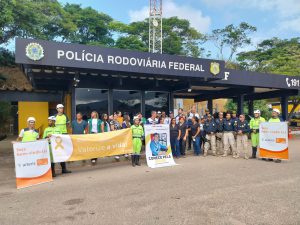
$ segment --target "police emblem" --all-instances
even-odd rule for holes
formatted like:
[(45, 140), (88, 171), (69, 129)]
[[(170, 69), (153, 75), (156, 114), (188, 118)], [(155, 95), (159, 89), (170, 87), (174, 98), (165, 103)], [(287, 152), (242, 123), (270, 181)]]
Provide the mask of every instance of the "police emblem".
[(216, 76), (220, 71), (220, 64), (215, 62), (211, 62), (210, 67), (210, 72), (214, 75)]
[(44, 50), (43, 48), (40, 44), (36, 43), (29, 43), (26, 47), (26, 56), (30, 59), (32, 60), (37, 61), (43, 58), (44, 56)]

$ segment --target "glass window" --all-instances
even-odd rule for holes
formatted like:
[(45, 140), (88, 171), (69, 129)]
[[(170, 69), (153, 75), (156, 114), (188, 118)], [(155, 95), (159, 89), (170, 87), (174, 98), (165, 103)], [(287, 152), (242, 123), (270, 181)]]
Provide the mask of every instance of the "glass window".
[(141, 111), (141, 93), (138, 91), (117, 90), (116, 90), (113, 90), (113, 112), (120, 111), (122, 112), (122, 114), (126, 113), (130, 115), (131, 119), (132, 119), (135, 114)]
[(108, 113), (108, 90), (100, 89), (76, 88), (75, 92), (76, 112), (82, 112), (84, 116), (84, 119), (90, 118), (90, 115), (92, 111), (97, 111), (99, 115), (99, 117), (104, 113)]
[(168, 116), (169, 112), (169, 93), (165, 92), (150, 92), (146, 91), (145, 94), (145, 117), (148, 118), (151, 116), (151, 111), (155, 110), (156, 111), (165, 111)]

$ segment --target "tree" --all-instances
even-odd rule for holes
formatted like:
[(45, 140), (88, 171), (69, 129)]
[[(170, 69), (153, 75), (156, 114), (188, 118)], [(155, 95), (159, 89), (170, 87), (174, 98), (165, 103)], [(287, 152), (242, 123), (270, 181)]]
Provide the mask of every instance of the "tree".
[(38, 38), (42, 39), (51, 40), (61, 36), (61, 30), (66, 29), (73, 30), (74, 26), (70, 20), (60, 4), (55, 0), (0, 0), (0, 8), (1, 12), (0, 17), (0, 45), (7, 43), (16, 37), (33, 38)]
[(212, 41), (218, 49), (219, 51), (220, 57), (223, 61), (225, 59), (224, 54), (225, 56), (225, 50), (229, 48), (229, 56), (227, 60), (225, 61), (232, 61), (234, 55), (237, 53), (238, 49), (242, 48), (250, 44), (251, 44), (251, 39), (249, 35), (257, 30), (256, 27), (252, 26), (245, 22), (241, 22), (238, 26), (233, 26), (235, 25), (231, 24), (222, 29), (216, 29), (212, 31), (212, 34), (208, 35), (208, 39)]
[(64, 9), (70, 16), (71, 21), (75, 24), (76, 28), (73, 31), (69, 32), (69, 28), (63, 30), (63, 38), (62, 36), (63, 41), (68, 41), (68, 42), (84, 44), (113, 46), (114, 42), (112, 35), (109, 30), (109, 23), (114, 20), (109, 16), (103, 13), (98, 12), (90, 7), (85, 8), (81, 8), (81, 6), (77, 4), (65, 4)]
[[(204, 50), (198, 46), (205, 41), (204, 35), (200, 34), (200, 33), (190, 26), (189, 20), (180, 19), (176, 17), (172, 17), (170, 18), (163, 18), (163, 35), (163, 53), (170, 54), (190, 56), (195, 57), (199, 57)], [(132, 47), (137, 46), (139, 50), (148, 51), (149, 39), (149, 28), (148, 20), (143, 21), (135, 22), (125, 25), (119, 22), (112, 22), (110, 25), (111, 31), (118, 32), (119, 36), (116, 42), (116, 47), (124, 48), (128, 49), (132, 49)], [(132, 40), (134, 44), (129, 44)], [(126, 45), (122, 44), (126, 41)]]
[[(253, 51), (243, 52), (239, 53), (237, 59), (242, 69), (263, 72), (288, 75), (293, 75), (300, 76), (300, 38), (293, 38), (289, 40), (283, 40), (276, 38), (265, 40), (259, 44), (257, 49)], [(291, 97), (290, 99), (293, 105), (291, 112), (289, 114), (289, 119), (294, 111), (300, 103), (300, 97)]]

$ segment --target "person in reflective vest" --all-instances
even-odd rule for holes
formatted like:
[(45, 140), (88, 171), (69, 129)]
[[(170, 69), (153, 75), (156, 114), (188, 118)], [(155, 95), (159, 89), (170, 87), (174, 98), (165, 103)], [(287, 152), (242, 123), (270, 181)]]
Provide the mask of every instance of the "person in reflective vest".
[(48, 126), (44, 131), (43, 135), (43, 139), (45, 139), (47, 138), (49, 142), (49, 146), (50, 154), (51, 163), (52, 177), (56, 177), (55, 168), (55, 163), (54, 163), (52, 151), (50, 143), (50, 138), (52, 134), (61, 134), (61, 130), (55, 126), (55, 116), (50, 116), (48, 119)]
[(134, 168), (137, 164), (139, 166), (141, 165), (139, 161), (140, 159), (140, 154), (142, 146), (142, 139), (144, 135), (144, 130), (142, 126), (140, 125), (140, 121), (138, 116), (135, 116), (134, 119), (134, 123), (131, 127), (133, 140), (133, 148), (132, 161), (132, 165)]
[(27, 142), (34, 141), (38, 140), (39, 138), (39, 134), (38, 130), (35, 129), (35, 123), (36, 121), (34, 117), (29, 117), (27, 120), (28, 127), (21, 130), (19, 135), (17, 139), (17, 141)]
[(251, 159), (255, 159), (256, 157), (257, 150), (259, 143), (259, 127), (260, 123), (265, 122), (265, 119), (259, 115), (261, 115), (261, 114), (260, 110), (255, 110), (254, 113), (254, 119), (253, 117), (250, 121), (251, 141), (252, 145), (252, 155)]
[[(68, 118), (64, 113), (64, 106), (62, 104), (58, 104), (56, 107), (58, 113), (55, 116), (56, 121), (55, 124), (56, 127), (59, 128), (62, 134), (68, 134), (67, 126), (68, 127), (70, 126), (70, 122)], [(60, 163), (62, 168), (62, 173), (71, 173), (71, 171), (67, 170), (65, 161)]]
[[(268, 122), (283, 122), (282, 118), (279, 117), (280, 113), (281, 112), (277, 109), (273, 109), (272, 111), (272, 115)], [(276, 163), (280, 163), (281, 161), (281, 159), (275, 159), (274, 162)], [(271, 161), (273, 160), (271, 159), (270, 159)]]

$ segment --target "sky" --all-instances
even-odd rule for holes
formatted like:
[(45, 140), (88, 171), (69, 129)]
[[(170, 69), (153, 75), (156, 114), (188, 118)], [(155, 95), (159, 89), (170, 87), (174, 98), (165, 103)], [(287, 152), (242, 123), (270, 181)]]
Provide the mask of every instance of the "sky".
[[(239, 50), (248, 50), (255, 49), (258, 43), (265, 39), (276, 37), (287, 39), (294, 37), (300, 37), (300, 0), (163, 0), (163, 17), (177, 16), (181, 18), (189, 20), (192, 26), (202, 33), (206, 34), (210, 33), (213, 29), (223, 28), (227, 25), (232, 24), (237, 25), (242, 22), (246, 22), (256, 27), (258, 31), (251, 35), (253, 44)], [(89, 0), (60, 0), (61, 3), (73, 3), (80, 4), (84, 7), (90, 6), (99, 11), (106, 13), (116, 20), (126, 23), (142, 20), (148, 17), (149, 4), (149, 0)], [(207, 44), (207, 48), (213, 48), (211, 44)], [(216, 48), (211, 51), (216, 53)]]

